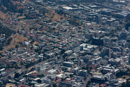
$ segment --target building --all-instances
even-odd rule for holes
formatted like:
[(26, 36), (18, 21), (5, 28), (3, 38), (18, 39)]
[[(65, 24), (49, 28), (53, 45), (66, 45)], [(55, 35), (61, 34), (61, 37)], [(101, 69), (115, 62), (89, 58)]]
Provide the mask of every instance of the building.
[(87, 70), (79, 70), (79, 71), (78, 75), (81, 76), (86, 77), (87, 75)]
[(109, 48), (103, 48), (101, 52), (102, 57), (104, 58), (104, 56), (112, 57), (111, 56), (112, 50)]
[(16, 85), (11, 83), (7, 83), (6, 86), (7, 87), (16, 87)]
[(69, 67), (73, 67), (74, 63), (72, 62), (63, 62), (63, 66)]
[(87, 48), (87, 44), (83, 43), (80, 45), (80, 51), (84, 50), (83, 49), (83, 48)]
[(106, 73), (104, 76), (107, 80), (111, 80), (113, 78), (113, 74), (111, 73)]
[(72, 54), (72, 50), (68, 50), (65, 52), (65, 56), (66, 54), (67, 56)]

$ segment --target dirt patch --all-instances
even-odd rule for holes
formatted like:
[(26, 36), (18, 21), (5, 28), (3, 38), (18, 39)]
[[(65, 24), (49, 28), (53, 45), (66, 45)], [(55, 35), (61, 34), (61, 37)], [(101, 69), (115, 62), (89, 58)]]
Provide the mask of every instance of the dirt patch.
[(33, 45), (38, 44), (40, 43), (36, 41), (33, 43)]
[(26, 39), (28, 38), (18, 35), (13, 35), (11, 36), (12, 40), (10, 43), (11, 44), (7, 46), (1, 51), (5, 51), (8, 50), (12, 48), (15, 48), (16, 45), (19, 45), (20, 46), (18, 42), (22, 42), (29, 39)]
[(2, 5), (1, 6), (5, 9), (3, 10), (7, 10), (7, 8)]
[(56, 20), (61, 21), (59, 20), (64, 20), (65, 19), (64, 16), (61, 16), (56, 13), (55, 14), (52, 20), (55, 21)]
[(24, 16), (19, 16), (18, 19), (23, 19), (27, 17)]
[(50, 10), (49, 8), (50, 11), (44, 15), (48, 16), (52, 21), (57, 21), (64, 20), (65, 19), (64, 15), (60, 15), (55, 12), (54, 10)]
[(2, 19), (6, 19), (6, 14), (1, 11), (0, 12), (0, 18)]
[(16, 43), (19, 42), (23, 42), (25, 40), (29, 40), (27, 38), (22, 36), (16, 35), (15, 41)]

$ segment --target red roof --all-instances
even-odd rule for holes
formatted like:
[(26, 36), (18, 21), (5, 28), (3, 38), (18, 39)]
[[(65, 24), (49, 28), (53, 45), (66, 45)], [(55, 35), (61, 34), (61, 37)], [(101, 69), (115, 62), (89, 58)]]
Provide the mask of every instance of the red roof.
[(130, 73), (130, 71), (126, 72), (129, 73)]
[(106, 87), (106, 84), (100, 84), (100, 87)]
[(37, 76), (39, 74), (35, 73), (30, 74), (33, 76)]
[(89, 69), (90, 67), (95, 68), (97, 67), (94, 65), (89, 65)]
[(27, 87), (27, 85), (18, 85), (18, 87)]
[(62, 81), (61, 80), (61, 79), (57, 79), (56, 82)]

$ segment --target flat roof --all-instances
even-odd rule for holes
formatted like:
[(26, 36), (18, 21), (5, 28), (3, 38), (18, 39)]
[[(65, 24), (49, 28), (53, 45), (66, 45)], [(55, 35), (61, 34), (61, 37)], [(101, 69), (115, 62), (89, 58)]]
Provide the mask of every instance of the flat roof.
[(64, 6), (63, 7), (63, 8), (68, 10), (73, 9), (72, 7)]

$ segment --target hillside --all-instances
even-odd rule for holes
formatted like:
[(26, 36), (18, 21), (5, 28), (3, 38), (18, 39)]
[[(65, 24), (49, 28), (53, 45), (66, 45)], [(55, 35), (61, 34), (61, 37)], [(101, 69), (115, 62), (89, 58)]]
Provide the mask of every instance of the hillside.
[(4, 13), (9, 12), (7, 11), (14, 12), (18, 12), (19, 11), (19, 7), (21, 7), (21, 3), (20, 2), (24, 0), (0, 0), (0, 11), (2, 11)]
[(11, 31), (13, 30), (8, 29), (10, 28), (4, 27), (0, 24), (0, 36), (1, 34), (5, 34), (6, 39), (7, 38), (10, 37), (13, 32)]

